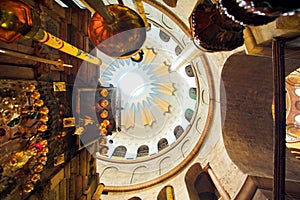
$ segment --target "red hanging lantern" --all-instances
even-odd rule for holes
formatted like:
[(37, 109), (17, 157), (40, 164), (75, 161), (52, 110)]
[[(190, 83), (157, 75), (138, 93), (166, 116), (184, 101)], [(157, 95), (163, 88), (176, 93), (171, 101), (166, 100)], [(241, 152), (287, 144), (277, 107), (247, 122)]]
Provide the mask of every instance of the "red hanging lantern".
[(0, 40), (7, 43), (12, 43), (20, 39), (26, 35), (31, 34), (29, 35), (34, 35), (37, 31), (39, 27), (40, 23), (39, 17), (30, 10), (29, 6), (20, 1), (2, 0), (0, 2)]
[(90, 22), (88, 32), (90, 38), (92, 43), (101, 51), (109, 56), (123, 58), (128, 58), (134, 55), (139, 52), (146, 38), (146, 28), (143, 19), (133, 10), (125, 6), (117, 4), (112, 4), (106, 6), (108, 13), (112, 16), (113, 20), (112, 22), (105, 20), (100, 14), (96, 12), (93, 16)]

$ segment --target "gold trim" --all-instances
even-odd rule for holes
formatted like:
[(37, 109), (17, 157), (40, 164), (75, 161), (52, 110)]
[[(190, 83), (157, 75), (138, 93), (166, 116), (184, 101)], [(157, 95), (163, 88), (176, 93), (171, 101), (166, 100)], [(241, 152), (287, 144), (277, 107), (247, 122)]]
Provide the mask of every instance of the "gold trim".
[(190, 30), (182, 20), (169, 9), (162, 4), (156, 1), (150, 0), (143, 0), (143, 1), (156, 9), (160, 11), (171, 19), (189, 38), (192, 38), (192, 33), (191, 35)]
[[(126, 192), (144, 189), (155, 185), (161, 183), (166, 180), (171, 178), (184, 170), (188, 164), (192, 162), (196, 157), (196, 156), (199, 152), (201, 146), (207, 133), (210, 129), (211, 127), (211, 123), (212, 119), (215, 114), (213, 111), (214, 111), (214, 106), (213, 104), (215, 103), (214, 99), (216, 95), (214, 92), (214, 86), (213, 79), (210, 77), (213, 77), (211, 70), (207, 67), (205, 67), (205, 68), (207, 75), (208, 82), (211, 87), (209, 87), (210, 97), (209, 110), (204, 129), (197, 144), (195, 146), (189, 155), (180, 163), (174, 168), (167, 173), (159, 177), (141, 184), (137, 184), (129, 186), (105, 186), (105, 191), (108, 192)], [(204, 64), (204, 66), (209, 66), (209, 64), (206, 57), (202, 56), (201, 55), (201, 59)], [(140, 162), (140, 160), (137, 161)]]

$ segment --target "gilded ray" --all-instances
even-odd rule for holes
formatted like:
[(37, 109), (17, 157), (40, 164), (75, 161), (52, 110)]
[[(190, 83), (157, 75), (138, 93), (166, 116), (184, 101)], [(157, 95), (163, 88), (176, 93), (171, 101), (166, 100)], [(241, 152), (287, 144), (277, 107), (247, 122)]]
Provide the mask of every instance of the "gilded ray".
[(170, 104), (167, 102), (163, 100), (157, 96), (153, 96), (152, 99), (152, 103), (160, 112), (164, 114), (164, 113), (169, 112), (169, 108)]
[(148, 125), (152, 125), (153, 121), (154, 123), (154, 119), (153, 115), (150, 110), (148, 104), (144, 105), (140, 104), (138, 104), (138, 108), (140, 109), (138, 109), (141, 113), (143, 124), (144, 126)]
[(145, 65), (150, 65), (148, 64), (152, 63), (153, 59), (157, 56), (156, 55), (153, 51), (152, 49), (148, 49), (146, 48), (142, 51), (144, 51), (144, 54), (143, 63), (145, 63)]
[(175, 89), (173, 85), (173, 83), (155, 83), (154, 85), (156, 86), (152, 89), (155, 91), (169, 95), (173, 95), (173, 93)]
[(296, 149), (300, 150), (300, 142), (288, 142), (287, 141), (286, 146), (291, 149)]
[(152, 72), (154, 76), (159, 77), (164, 76), (169, 74), (169, 67), (167, 66), (163, 63), (159, 64), (161, 65), (155, 67)]
[(133, 105), (130, 106), (130, 104), (126, 104), (124, 111), (124, 117), (122, 117), (122, 125), (124, 125), (126, 129), (131, 128), (129, 127), (134, 127), (135, 113), (135, 106)]

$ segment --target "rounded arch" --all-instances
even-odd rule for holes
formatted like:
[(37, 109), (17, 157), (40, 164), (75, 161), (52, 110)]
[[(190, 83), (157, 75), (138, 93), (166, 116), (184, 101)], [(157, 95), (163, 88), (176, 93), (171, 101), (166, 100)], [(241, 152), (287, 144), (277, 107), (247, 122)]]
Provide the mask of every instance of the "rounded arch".
[(192, 109), (188, 108), (187, 110), (186, 108), (185, 115), (185, 119), (190, 122), (194, 114), (194, 111)]
[(185, 68), (186, 75), (189, 77), (194, 77), (194, 72), (191, 65), (187, 65)]
[(158, 147), (158, 151), (160, 151), (168, 147), (169, 146), (168, 141), (166, 138), (163, 138), (159, 140), (157, 145)]
[(170, 199), (175, 200), (174, 190), (173, 186), (169, 185), (165, 186), (164, 188), (162, 188), (157, 197), (157, 200), (166, 200)]
[(112, 184), (114, 183), (113, 181), (115, 180), (111, 179), (111, 176), (114, 174), (118, 174), (119, 170), (117, 167), (113, 166), (109, 166), (105, 168), (104, 169), (100, 175), (99, 178), (100, 176), (101, 183), (103, 180), (103, 182)]
[(197, 178), (203, 171), (202, 167), (201, 167), (200, 163), (196, 163), (190, 167), (187, 172), (185, 176), (185, 182), (188, 192), (190, 199), (198, 199), (197, 191), (195, 187), (194, 188), (194, 184)]
[(137, 157), (142, 157), (150, 155), (149, 154), (149, 147), (147, 145), (143, 145), (139, 147), (137, 151)]
[(136, 197), (133, 197), (127, 200), (143, 200), (141, 198), (134, 196)]
[(181, 136), (184, 131), (183, 127), (180, 125), (179, 125), (175, 127), (174, 130), (174, 134), (176, 139), (177, 139)]
[[(225, 90), (220, 93), (226, 91), (226, 105), (223, 105), (221, 100), (221, 107), (226, 107), (226, 113), (222, 112), (223, 117), (226, 115), (222, 133), (225, 147), (228, 154), (231, 159), (240, 170), (245, 173), (251, 175), (255, 175), (260, 174), (262, 177), (273, 176), (273, 163), (271, 158), (273, 157), (273, 119), (272, 114), (273, 92), (273, 74), (272, 59), (267, 57), (248, 56), (243, 53), (238, 53), (229, 57), (225, 63), (222, 72), (222, 78)], [(300, 177), (298, 161), (289, 157), (291, 155), (287, 154), (287, 163), (290, 167), (287, 169), (286, 176), (291, 178)], [(286, 59), (286, 74), (291, 72), (293, 67), (296, 68), (294, 63)], [(292, 171), (298, 171), (296, 176)]]
[(145, 169), (147, 169), (147, 167), (145, 166), (139, 166), (137, 167), (133, 170), (132, 175), (130, 182), (131, 184), (133, 183), (137, 183), (142, 181), (143, 179)]
[(195, 88), (190, 88), (189, 91), (189, 97), (194, 100), (198, 99), (197, 98), (197, 89)]
[(119, 146), (115, 148), (113, 153), (112, 156), (117, 157), (123, 157), (124, 158), (126, 154), (127, 150), (128, 149), (124, 146)]
[(211, 200), (215, 200), (219, 199), (220, 195), (217, 190), (208, 172), (201, 167), (200, 163), (196, 163), (190, 167), (185, 176), (185, 181), (188, 192), (190, 199), (197, 200), (206, 199)]

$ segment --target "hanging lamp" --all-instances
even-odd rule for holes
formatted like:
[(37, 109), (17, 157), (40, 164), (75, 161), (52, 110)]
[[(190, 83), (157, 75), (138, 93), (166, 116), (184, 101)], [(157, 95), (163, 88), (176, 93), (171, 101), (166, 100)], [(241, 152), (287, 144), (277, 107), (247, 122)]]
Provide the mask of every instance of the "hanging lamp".
[(96, 11), (92, 17), (89, 25), (88, 32), (90, 39), (94, 46), (98, 48), (102, 52), (109, 56), (113, 57), (124, 58), (129, 58), (136, 54), (140, 51), (143, 44), (146, 38), (146, 27), (144, 22), (141, 16), (133, 10), (123, 5), (119, 4), (114, 4), (106, 5), (100, 0), (86, 0), (86, 4), (87, 3)]
[(244, 41), (243, 36), (243, 31), (244, 27), (228, 18), (227, 16), (219, 12), (215, 4), (213, 4), (208, 0), (207, 0), (202, 3), (198, 4), (192, 13), (190, 24), (191, 26), (191, 30), (194, 40), (194, 41), (199, 48), (205, 51), (221, 51), (232, 50), (238, 47), (243, 45)]
[(300, 10), (300, 0), (285, 0), (287, 1), (272, 0), (219, 0), (220, 11), (227, 15), (228, 17), (237, 22), (244, 25), (250, 25), (257, 26), (266, 24), (273, 21), (278, 17), (283, 14), (294, 14), (295, 12)]
[(32, 39), (59, 50), (73, 56), (86, 61), (97, 65), (101, 65), (102, 61), (98, 58), (93, 56), (74, 46), (52, 35), (44, 30), (40, 28), (40, 19), (37, 13), (32, 10), (29, 6), (22, 2), (17, 0), (0, 0), (0, 41), (8, 43), (12, 43), (17, 41), (21, 39)]

